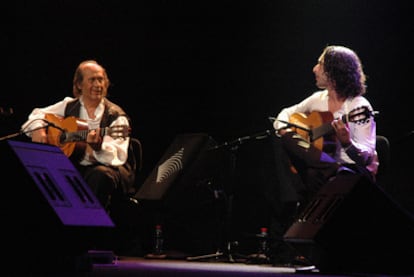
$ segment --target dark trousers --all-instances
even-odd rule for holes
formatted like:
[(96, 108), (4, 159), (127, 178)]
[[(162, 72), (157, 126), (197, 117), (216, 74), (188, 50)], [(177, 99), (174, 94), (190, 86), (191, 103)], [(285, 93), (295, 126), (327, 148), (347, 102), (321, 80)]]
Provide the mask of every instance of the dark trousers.
[[(332, 178), (341, 173), (352, 174), (359, 174), (368, 178), (368, 180), (373, 180), (371, 174), (366, 168), (352, 164), (339, 164), (329, 155), (308, 142), (294, 132), (290, 132), (281, 137), (274, 137), (273, 144), (275, 155), (275, 163), (278, 181), (274, 190), (275, 194), (274, 198), (275, 202), (271, 229), (271, 233), (274, 237), (272, 254), (283, 261), (288, 262), (294, 255), (288, 247), (283, 241), (283, 235), (302, 211), (322, 187)], [(344, 171), (339, 170), (344, 168), (351, 169)], [(292, 170), (292, 166), (296, 170), (296, 174)]]
[(334, 160), (331, 156), (319, 149), (297, 134), (293, 132), (285, 134), (281, 139), (281, 145), (287, 156), (285, 161), (291, 164), (296, 170), (304, 185), (301, 191), (299, 191), (303, 202), (308, 202), (327, 181), (336, 174), (341, 165)]
[(103, 232), (103, 239), (96, 247), (104, 249), (111, 249), (119, 253), (126, 253), (133, 252), (137, 254), (142, 252), (141, 246), (140, 229), (138, 222), (142, 216), (139, 207), (135, 202), (131, 201), (128, 191), (131, 186), (131, 174), (134, 172), (128, 171), (125, 166), (117, 167), (112, 167), (103, 165), (81, 166), (79, 164), (78, 169), (86, 182), (90, 187), (98, 200), (105, 209), (115, 224), (116, 228), (109, 230), (99, 230), (97, 235), (101, 235), (99, 232)]
[(117, 200), (116, 198), (123, 194), (127, 192), (127, 187), (124, 181), (125, 177), (122, 175), (127, 173), (123, 171), (123, 167), (113, 167), (102, 165), (92, 165), (90, 166), (77, 166), (80, 172), (86, 182), (90, 187), (94, 193), (96, 197), (103, 207), (108, 211), (112, 203)]
[[(329, 178), (335, 175), (339, 165), (329, 156), (308, 143), (294, 133), (289, 133), (281, 138), (274, 136), (273, 141), (273, 146), (275, 157), (275, 168), (277, 177), (277, 181), (273, 190), (273, 208), (270, 231), (272, 237), (270, 255), (275, 263), (287, 263), (291, 262), (297, 253), (286, 244), (283, 240), (283, 236), (292, 223), (323, 184), (327, 182)], [(298, 172), (296, 173), (292, 170), (292, 166)]]

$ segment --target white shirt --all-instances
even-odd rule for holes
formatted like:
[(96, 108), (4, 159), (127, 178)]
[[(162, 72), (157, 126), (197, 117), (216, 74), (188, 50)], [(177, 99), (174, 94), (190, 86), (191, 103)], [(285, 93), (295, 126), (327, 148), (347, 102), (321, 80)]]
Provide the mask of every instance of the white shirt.
[[(375, 149), (376, 145), (376, 121), (371, 116), (367, 122), (356, 122), (348, 121), (352, 143), (359, 151), (358, 155), (362, 155), (363, 159), (366, 163), (361, 166), (366, 166), (369, 171), (376, 174), (378, 167), (378, 161), (377, 154)], [(314, 111), (328, 111), (328, 91), (324, 90), (315, 92), (297, 104), (284, 108), (278, 115), (272, 126), (277, 130), (285, 126), (286, 125), (278, 120), (281, 120), (289, 122), (290, 117), (295, 113), (310, 113)], [(353, 111), (362, 107), (367, 107), (369, 111), (372, 111), (372, 107), (368, 100), (362, 96), (358, 96), (354, 98), (346, 100), (340, 109), (333, 114), (333, 118), (340, 118), (344, 115), (348, 115)], [(338, 162), (344, 164), (346, 163), (351, 164), (359, 163), (361, 161), (355, 161), (349, 156), (341, 145), (339, 141), (337, 141), (336, 151), (333, 158)]]
[[(129, 142), (129, 137), (122, 138), (114, 138), (109, 135), (105, 135), (103, 138), (102, 146), (100, 151), (93, 151), (92, 156), (86, 155), (80, 163), (83, 165), (90, 165), (98, 162), (105, 165), (118, 166), (123, 165), (126, 161)], [(29, 116), (27, 121), (22, 126), (21, 131), (30, 137), (31, 133), (30, 131), (47, 125), (47, 122), (43, 121), (45, 114), (48, 113), (63, 117), (65, 110), (67, 104), (75, 99), (71, 97), (65, 97), (63, 100), (46, 107), (33, 109)], [(89, 129), (93, 129), (98, 128), (104, 112), (104, 104), (103, 100), (98, 106), (95, 111), (95, 118), (93, 119), (89, 117), (82, 100), (80, 96), (80, 105), (81, 103), (79, 119), (86, 120)], [(113, 121), (109, 127), (120, 125), (129, 126), (128, 119), (124, 116), (120, 116)]]

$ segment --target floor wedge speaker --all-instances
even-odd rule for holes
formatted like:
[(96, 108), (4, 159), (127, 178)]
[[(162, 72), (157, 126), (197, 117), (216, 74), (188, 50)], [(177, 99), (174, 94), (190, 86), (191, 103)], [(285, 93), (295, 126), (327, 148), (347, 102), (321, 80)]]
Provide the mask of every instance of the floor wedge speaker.
[(7, 237), (6, 248), (7, 256), (18, 255), (29, 255), (33, 261), (34, 266), (48, 260), (65, 255), (65, 259), (79, 255), (91, 248), (114, 227), (114, 223), (99, 202), (80, 174), (65, 154), (56, 146), (13, 140), (0, 142), (3, 177), (2, 186), (3, 198), (1, 202), (3, 229)]
[(361, 176), (350, 175), (340, 175), (322, 187), (316, 196), (284, 234), (284, 240), (314, 264), (321, 272), (353, 272), (405, 274), (414, 272), (411, 263), (411, 255), (406, 255), (414, 250), (414, 217), (404, 209), (379, 187), (371, 183)]

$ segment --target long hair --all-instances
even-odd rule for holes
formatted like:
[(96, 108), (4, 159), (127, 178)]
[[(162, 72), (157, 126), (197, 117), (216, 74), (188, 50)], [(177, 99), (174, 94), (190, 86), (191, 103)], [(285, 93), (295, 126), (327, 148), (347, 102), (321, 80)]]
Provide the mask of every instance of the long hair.
[(105, 68), (96, 61), (94, 60), (85, 60), (80, 63), (77, 68), (74, 74), (73, 83), (73, 93), (74, 97), (79, 97), (82, 93), (78, 85), (79, 84), (83, 81), (84, 77), (83, 70), (85, 65), (88, 64), (92, 64), (90, 63), (97, 65), (102, 68), (104, 74), (105, 82), (105, 93), (107, 93), (107, 90), (110, 85), (110, 81), (107, 75), (106, 70)]
[(326, 47), (325, 48), (322, 54), (323, 58), (323, 66), (329, 80), (334, 84), (336, 92), (341, 96), (345, 98), (366, 94), (366, 76), (363, 71), (362, 64), (357, 54), (352, 50), (346, 47), (342, 46), (331, 45)]

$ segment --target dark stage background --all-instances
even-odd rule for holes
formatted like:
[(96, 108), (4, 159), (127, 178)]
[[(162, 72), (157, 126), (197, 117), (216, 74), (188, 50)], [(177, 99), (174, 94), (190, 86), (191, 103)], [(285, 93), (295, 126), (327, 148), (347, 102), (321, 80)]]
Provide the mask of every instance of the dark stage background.
[[(141, 140), (144, 152), (144, 166), (141, 178), (145, 179), (178, 133), (208, 133), (218, 144), (272, 129), (268, 116), (276, 116), (282, 107), (295, 103), (316, 90), (312, 69), (326, 44), (341, 44), (353, 48), (361, 57), (368, 79), (368, 98), (380, 114), (377, 120), (377, 133), (387, 136), (391, 142), (392, 178), (388, 185), (390, 193), (405, 207), (414, 211), (414, 189), (412, 184), (413, 134), (414, 127), (410, 115), (412, 95), (409, 90), (412, 81), (413, 49), (410, 37), (413, 33), (412, 15), (407, 1), (325, 0), (303, 1), (294, 0), (272, 1), (268, 0), (242, 1), (162, 1), (156, 0), (134, 1), (71, 1), (67, 0), (39, 1), (15, 1), (12, 19), (6, 23), (6, 30), (0, 38), (6, 47), (6, 79), (2, 81), (9, 88), (1, 93), (0, 104), (3, 109), (1, 136), (17, 132), (32, 108), (49, 105), (71, 94), (73, 72), (79, 62), (85, 59), (96, 59), (106, 67), (111, 80), (110, 99), (124, 107), (133, 120), (133, 135)], [(246, 178), (240, 178), (234, 188), (242, 193), (244, 219), (255, 231), (262, 224), (260, 214), (267, 209), (262, 200), (262, 183), (273, 181), (272, 165), (266, 162), (272, 154), (271, 143), (248, 141), (240, 146), (242, 150), (238, 158)], [(7, 114), (11, 107), (14, 113)]]

